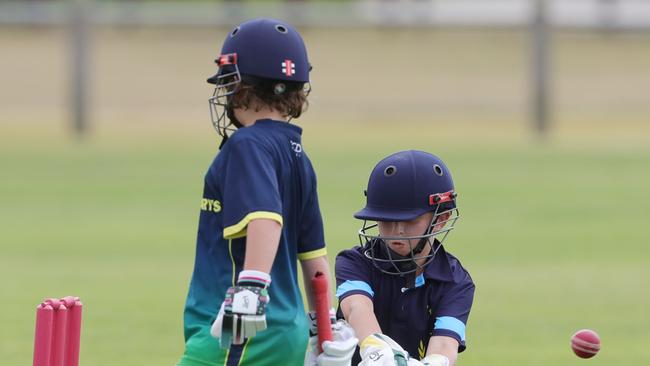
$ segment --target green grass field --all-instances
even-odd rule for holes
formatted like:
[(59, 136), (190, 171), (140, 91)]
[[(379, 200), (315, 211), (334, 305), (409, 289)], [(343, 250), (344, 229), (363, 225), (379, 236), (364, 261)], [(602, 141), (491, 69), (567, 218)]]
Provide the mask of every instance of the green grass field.
[[(525, 36), (517, 32), (386, 31), (342, 30), (334, 33), (311, 29), (304, 32), (317, 67), (311, 109), (299, 123), (305, 127), (304, 143), (319, 175), (319, 191), (330, 255), (357, 243), (358, 223), (351, 214), (363, 205), (363, 190), (370, 170), (379, 159), (398, 150), (412, 148), (438, 153), (448, 164), (456, 181), (462, 218), (448, 241), (448, 250), (460, 257), (478, 285), (468, 329), (468, 351), (461, 356), (459, 366), (640, 365), (650, 364), (650, 293), (646, 287), (650, 273), (650, 231), (650, 133), (647, 86), (650, 77), (648, 35), (602, 37), (577, 34), (558, 36), (555, 51), (555, 124), (546, 142), (534, 141), (525, 122)], [(57, 45), (63, 41), (61, 30), (0, 30), (0, 45), (3, 50), (2, 69), (26, 71), (7, 74), (0, 96), (4, 103), (0, 115), (0, 287), (3, 309), (0, 313), (0, 351), (3, 365), (25, 365), (31, 363), (36, 305), (45, 297), (79, 295), (85, 303), (81, 358), (82, 366), (173, 365), (182, 352), (182, 310), (193, 265), (195, 238), (204, 171), (214, 157), (217, 141), (208, 121), (206, 99), (211, 91), (202, 84), (218, 38), (203, 29), (164, 32), (132, 29), (123, 34), (111, 29), (98, 32), (94, 49), (93, 130), (88, 139), (76, 142), (65, 130), (65, 53)], [(604, 348), (594, 360), (582, 361), (570, 353), (569, 338), (579, 328), (593, 328), (601, 334)], [(416, 56), (397, 80), (383, 77), (395, 65), (387, 64), (387, 43), (394, 54)], [(335, 66), (341, 51), (350, 56), (347, 71)], [(363, 43), (364, 57), (353, 53)]]
[[(574, 330), (588, 326), (600, 332), (604, 347), (590, 365), (643, 364), (650, 360), (647, 310), (650, 306), (650, 295), (644, 288), (650, 275), (647, 221), (650, 210), (650, 150), (618, 148), (599, 149), (544, 146), (441, 144), (435, 148), (423, 133), (396, 142), (389, 134), (376, 134), (372, 143), (353, 131), (343, 136), (326, 135), (323, 128), (307, 125), (305, 140), (319, 175), (320, 193), (330, 254), (356, 243), (359, 224), (350, 215), (363, 204), (362, 191), (371, 167), (385, 154), (404, 148), (428, 149), (444, 157), (453, 171), (458, 188), (462, 218), (449, 241), (448, 249), (462, 258), (477, 283), (476, 299), (468, 330), (469, 351), (461, 357), (462, 365), (576, 365), (582, 362), (569, 352), (569, 338)], [(0, 220), (2, 224), (1, 291), (3, 298), (1, 351), (6, 365), (29, 364), (31, 356), (35, 305), (45, 296), (79, 295), (86, 303), (81, 356), (83, 365), (171, 365), (182, 352), (181, 312), (193, 263), (194, 240), (203, 173), (212, 158), (215, 137), (206, 125), (205, 134), (175, 141), (160, 135), (143, 144), (134, 138), (119, 141), (97, 138), (91, 143), (29, 144), (1, 149), (0, 163), (2, 167)]]

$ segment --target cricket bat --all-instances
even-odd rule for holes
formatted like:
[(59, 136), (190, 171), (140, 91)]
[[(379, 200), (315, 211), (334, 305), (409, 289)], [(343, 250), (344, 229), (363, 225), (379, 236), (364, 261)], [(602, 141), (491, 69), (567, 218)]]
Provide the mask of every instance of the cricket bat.
[(328, 282), (326, 276), (321, 272), (317, 272), (312, 280), (312, 287), (315, 297), (315, 308), (318, 332), (318, 340), (319, 350), (322, 354), (322, 343), (325, 341), (332, 341), (332, 326), (329, 311), (329, 297)]

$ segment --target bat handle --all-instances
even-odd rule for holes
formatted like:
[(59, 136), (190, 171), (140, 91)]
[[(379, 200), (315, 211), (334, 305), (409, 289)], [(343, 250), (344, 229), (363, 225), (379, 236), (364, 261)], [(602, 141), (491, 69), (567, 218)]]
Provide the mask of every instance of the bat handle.
[(312, 287), (315, 297), (316, 316), (318, 332), (318, 340), (319, 350), (322, 354), (322, 343), (325, 341), (330, 341), (333, 339), (332, 334), (332, 327), (329, 310), (329, 300), (328, 281), (325, 275), (321, 272), (317, 272), (312, 280)]

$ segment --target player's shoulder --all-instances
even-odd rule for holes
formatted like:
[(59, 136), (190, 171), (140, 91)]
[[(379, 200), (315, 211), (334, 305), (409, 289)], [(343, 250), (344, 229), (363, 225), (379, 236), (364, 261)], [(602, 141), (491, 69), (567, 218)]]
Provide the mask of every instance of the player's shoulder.
[(369, 262), (368, 258), (363, 254), (363, 248), (359, 246), (354, 247), (349, 249), (343, 250), (338, 253), (336, 257), (336, 266), (343, 265), (358, 265), (365, 264)]
[(342, 257), (340, 258), (361, 259), (367, 259), (363, 253), (363, 249), (362, 247), (357, 245), (349, 249), (346, 249), (341, 251), (337, 254), (337, 258)]
[(240, 128), (228, 138), (222, 149), (221, 154), (227, 156), (234, 153), (239, 153), (243, 156), (247, 155), (246, 152), (253, 151), (258, 151), (266, 153), (270, 152), (267, 146), (267, 142), (261, 134), (255, 132), (248, 128)]
[(459, 259), (455, 256), (449, 252), (445, 251), (444, 255), (445, 254), (453, 280), (453, 282), (458, 283), (473, 283), (472, 277), (470, 275), (469, 271), (464, 267)]
[(335, 272), (337, 281), (356, 280), (362, 280), (372, 286), (373, 279), (375, 276), (374, 266), (371, 260), (366, 257), (363, 252), (363, 248), (359, 246), (356, 246), (342, 251), (337, 254), (335, 262)]
[(256, 143), (260, 141), (260, 134), (255, 131), (254, 129), (250, 128), (240, 128), (229, 137), (226, 146), (229, 145), (232, 147), (237, 145), (249, 143)]

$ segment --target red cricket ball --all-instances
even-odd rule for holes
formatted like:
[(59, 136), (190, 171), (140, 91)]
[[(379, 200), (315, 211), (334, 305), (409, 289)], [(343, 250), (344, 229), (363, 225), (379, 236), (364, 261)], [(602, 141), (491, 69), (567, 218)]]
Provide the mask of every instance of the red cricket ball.
[(576, 332), (571, 338), (571, 347), (573, 351), (578, 357), (583, 358), (590, 358), (596, 355), (600, 349), (601, 345), (600, 339), (598, 335), (595, 331), (588, 329), (583, 329)]

